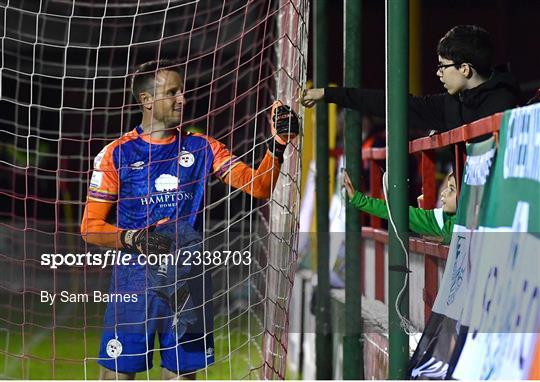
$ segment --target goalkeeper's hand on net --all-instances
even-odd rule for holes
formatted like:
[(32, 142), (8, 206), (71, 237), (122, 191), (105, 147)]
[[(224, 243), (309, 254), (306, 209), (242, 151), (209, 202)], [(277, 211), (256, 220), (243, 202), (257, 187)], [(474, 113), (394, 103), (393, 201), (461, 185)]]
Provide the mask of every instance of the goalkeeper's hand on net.
[(169, 253), (173, 240), (167, 236), (154, 231), (157, 226), (153, 225), (147, 228), (136, 230), (126, 230), (121, 232), (120, 240), (124, 248), (141, 253), (152, 254), (158, 254)]
[(271, 119), (270, 123), (271, 125), (272, 139), (267, 142), (268, 148), (282, 164), (283, 156), (287, 144), (299, 134), (299, 122), (297, 114), (287, 105), (285, 105), (280, 101), (275, 101), (272, 106), (271, 113)]

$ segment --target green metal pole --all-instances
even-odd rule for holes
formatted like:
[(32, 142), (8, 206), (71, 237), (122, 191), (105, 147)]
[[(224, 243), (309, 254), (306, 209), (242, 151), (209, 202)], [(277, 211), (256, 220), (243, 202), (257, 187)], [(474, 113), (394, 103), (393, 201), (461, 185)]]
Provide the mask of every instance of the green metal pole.
[[(328, 121), (327, 103), (320, 103), (316, 108), (316, 190), (317, 212), (317, 270), (318, 276), (316, 322), (316, 379), (332, 379), (332, 344), (330, 298), (329, 249), (329, 156)], [(314, 25), (315, 35), (315, 87), (327, 87), (328, 80), (327, 73), (328, 45), (327, 0), (315, 0), (315, 21)]]
[[(361, 234), (360, 213), (348, 203), (346, 209), (346, 259), (345, 282), (345, 334), (343, 340), (343, 378), (349, 380), (359, 380), (364, 379), (363, 346), (362, 335), (363, 330), (361, 298), (360, 246)], [(360, 87), (361, 81), (361, 0), (345, 0), (344, 9), (344, 71), (345, 87)], [(362, 130), (362, 117), (359, 112), (347, 109), (345, 117), (345, 150), (347, 171), (354, 185), (358, 188), (360, 187), (362, 154), (361, 150)]]
[[(395, 308), (397, 298), (402, 289), (407, 275), (408, 231), (409, 222), (408, 215), (408, 71), (408, 0), (387, 0), (388, 14), (387, 26), (388, 66), (387, 82), (388, 100), (388, 146), (387, 150), (388, 160), (388, 200), (396, 232), (389, 223), (389, 293), (388, 297), (389, 321), (389, 379), (404, 379), (409, 356), (409, 338), (400, 325), (400, 319)], [(399, 306), (403, 316), (408, 317), (409, 305), (408, 288), (406, 288), (400, 300)], [(406, 247), (404, 252), (401, 242)]]

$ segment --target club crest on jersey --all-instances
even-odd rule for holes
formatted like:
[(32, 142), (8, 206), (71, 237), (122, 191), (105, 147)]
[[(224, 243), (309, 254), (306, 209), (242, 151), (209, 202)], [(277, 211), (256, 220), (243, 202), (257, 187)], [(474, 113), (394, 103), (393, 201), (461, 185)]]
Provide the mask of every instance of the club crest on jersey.
[(190, 167), (194, 164), (195, 160), (195, 158), (193, 154), (187, 151), (181, 151), (180, 154), (178, 162), (181, 166), (186, 168)]

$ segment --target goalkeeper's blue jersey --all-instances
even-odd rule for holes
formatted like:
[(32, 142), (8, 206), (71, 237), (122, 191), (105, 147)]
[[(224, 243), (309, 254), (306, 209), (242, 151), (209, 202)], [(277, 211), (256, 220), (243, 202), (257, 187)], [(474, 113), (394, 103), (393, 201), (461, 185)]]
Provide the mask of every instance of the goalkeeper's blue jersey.
[(177, 134), (173, 137), (161, 140), (150, 140), (147, 135), (143, 135), (142, 127), (138, 127), (105, 147), (96, 157), (88, 194), (90, 199), (117, 202), (117, 216), (115, 225), (123, 229), (138, 229), (147, 227), (165, 218), (173, 220), (186, 220), (197, 227), (201, 216), (207, 178), (214, 171), (219, 177), (230, 171), (238, 161), (220, 142), (201, 134)]
[[(183, 246), (188, 240), (186, 232), (191, 231), (196, 237), (201, 232), (207, 179), (213, 173), (228, 183), (253, 195), (265, 195), (273, 186), (273, 181), (279, 174), (279, 160), (268, 152), (257, 170), (261, 173), (255, 178), (253, 170), (238, 160), (220, 142), (201, 134), (178, 134), (165, 140), (150, 140), (140, 126), (105, 147), (95, 158), (88, 194), (90, 200), (115, 204), (116, 215), (109, 222), (122, 229), (141, 229), (159, 223), (155, 231), (174, 238), (177, 246)], [(163, 366), (169, 370), (192, 371), (205, 367), (214, 361), (211, 269), (202, 264), (173, 269), (178, 272), (163, 272), (160, 266), (157, 275), (166, 274), (166, 285), (156, 277), (156, 267), (141, 265), (132, 258), (131, 265), (115, 265), (109, 293), (138, 295), (137, 302), (109, 302), (105, 313), (99, 363), (106, 368), (123, 372), (139, 372), (151, 367), (155, 332), (159, 333)], [(189, 296), (178, 315), (171, 310), (187, 284)]]
[[(201, 134), (185, 134), (179, 133), (172, 137), (160, 140), (150, 140), (148, 136), (143, 134), (143, 129), (139, 126), (107, 146), (96, 156), (88, 194), (89, 199), (107, 202), (116, 202), (116, 221), (111, 223), (122, 229), (139, 229), (147, 227), (165, 219), (172, 221), (186, 221), (197, 230), (201, 230), (205, 189), (208, 176), (213, 173), (220, 177), (224, 176), (239, 162), (220, 142)], [(144, 293), (147, 287), (146, 267), (137, 263), (126, 266), (116, 266), (112, 287), (114, 291)]]

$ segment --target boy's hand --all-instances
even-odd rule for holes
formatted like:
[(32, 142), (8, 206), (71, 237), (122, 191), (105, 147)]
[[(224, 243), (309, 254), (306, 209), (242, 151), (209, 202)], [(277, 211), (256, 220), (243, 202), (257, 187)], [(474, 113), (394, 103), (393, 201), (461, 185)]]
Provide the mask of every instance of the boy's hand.
[(300, 100), (301, 104), (305, 107), (309, 108), (313, 107), (316, 103), (324, 98), (324, 88), (316, 88), (314, 89), (304, 89), (301, 95)]
[(344, 173), (344, 182), (348, 197), (350, 198), (351, 200), (356, 192), (356, 190), (347, 172), (345, 170)]

